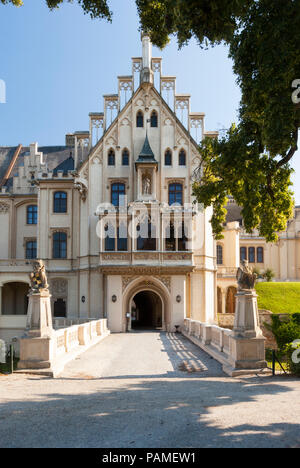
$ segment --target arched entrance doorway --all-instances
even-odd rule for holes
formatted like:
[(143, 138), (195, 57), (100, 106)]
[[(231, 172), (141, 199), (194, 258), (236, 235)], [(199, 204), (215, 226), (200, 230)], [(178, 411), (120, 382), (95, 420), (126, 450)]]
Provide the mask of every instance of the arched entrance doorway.
[(131, 329), (158, 329), (162, 328), (163, 324), (163, 312), (162, 301), (158, 294), (152, 291), (141, 291), (134, 296), (132, 301), (131, 308)]
[(27, 315), (29, 287), (27, 283), (19, 282), (11, 282), (3, 285), (2, 291), (2, 315)]
[(235, 313), (236, 297), (235, 297), (237, 293), (237, 288), (233, 286), (230, 286), (227, 291), (226, 308), (226, 313), (233, 314)]

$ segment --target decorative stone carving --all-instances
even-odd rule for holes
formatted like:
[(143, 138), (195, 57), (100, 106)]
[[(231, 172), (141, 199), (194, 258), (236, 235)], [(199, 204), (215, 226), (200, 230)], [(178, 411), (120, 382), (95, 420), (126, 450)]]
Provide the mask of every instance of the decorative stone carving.
[[(123, 276), (122, 279), (122, 289), (123, 293), (130, 284), (135, 280), (141, 277), (137, 276)], [(165, 285), (170, 293), (171, 293), (171, 277), (165, 276), (154, 276), (154, 278), (158, 280)], [(148, 280), (145, 281), (140, 284), (147, 285), (155, 285), (155, 283)]]
[(8, 212), (9, 210), (9, 205), (5, 203), (0, 203), (0, 214), (4, 214)]
[(64, 279), (55, 279), (51, 281), (51, 291), (53, 296), (67, 296), (68, 292), (68, 281)]
[(33, 271), (30, 275), (30, 285), (31, 287), (30, 294), (38, 294), (43, 291), (49, 293), (49, 286), (47, 280), (46, 272), (45, 270), (45, 266), (42, 260), (38, 260), (34, 262), (33, 261), (33, 266), (34, 270)]
[(78, 181), (74, 184), (74, 188), (77, 189), (80, 195), (81, 200), (84, 202), (86, 201), (87, 196), (87, 192), (88, 192), (87, 188), (82, 182)]

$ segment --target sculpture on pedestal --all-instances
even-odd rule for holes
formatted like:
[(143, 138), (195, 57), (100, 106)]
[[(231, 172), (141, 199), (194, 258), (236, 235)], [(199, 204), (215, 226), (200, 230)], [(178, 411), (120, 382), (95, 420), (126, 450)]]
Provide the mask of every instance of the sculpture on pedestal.
[(255, 284), (258, 277), (249, 266), (247, 260), (244, 260), (237, 273), (238, 291), (236, 298), (235, 320), (233, 332), (229, 339), (230, 345), (230, 354), (229, 358), (230, 366), (226, 371), (230, 375), (237, 375), (243, 372), (248, 372), (253, 369), (256, 371), (264, 368), (268, 365), (265, 360), (265, 339), (262, 334), (259, 323), (257, 296), (255, 289)]
[(257, 278), (257, 274), (253, 273), (253, 269), (249, 267), (248, 262), (247, 260), (243, 260), (242, 263), (242, 267), (239, 268), (237, 272), (237, 277), (238, 287), (239, 291), (249, 290), (253, 291), (255, 287), (255, 285)]
[(45, 291), (49, 292), (49, 286), (47, 281), (47, 277), (45, 269), (45, 266), (42, 260), (38, 260), (33, 263), (33, 267), (34, 269), (32, 273), (30, 275), (30, 279), (31, 283), (30, 284), (31, 288), (30, 290), (30, 294), (38, 294), (42, 291), (47, 292)]

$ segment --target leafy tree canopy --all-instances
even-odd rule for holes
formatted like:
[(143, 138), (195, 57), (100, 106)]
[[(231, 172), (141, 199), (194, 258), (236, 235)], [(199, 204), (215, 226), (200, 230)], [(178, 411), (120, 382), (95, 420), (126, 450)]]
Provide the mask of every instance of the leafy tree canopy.
[[(180, 48), (194, 36), (202, 48), (224, 42), (229, 45), (229, 55), (233, 61), (233, 66), (242, 95), (239, 111), (239, 121), (217, 140), (205, 139), (199, 147), (202, 163), (194, 184), (194, 193), (198, 201), (206, 206), (214, 205), (212, 224), (216, 238), (222, 237), (223, 224), (226, 218), (225, 206), (228, 196), (233, 196), (242, 209), (246, 229), (249, 233), (255, 228), (271, 242), (277, 239), (276, 232), (284, 230), (293, 210), (293, 194), (291, 190), (291, 160), (298, 148), (299, 110), (295, 109), (291, 97), (293, 80), (300, 78), (300, 0), (205, 0), (136, 0), (142, 28), (148, 31), (153, 43), (162, 48), (168, 43), (170, 35), (176, 35)], [(65, 1), (77, 1), (85, 12), (96, 18), (113, 19), (108, 0), (45, 0), (51, 9), (58, 7)], [(10, 3), (20, 7), (22, 0), (0, 0), (3, 4)]]

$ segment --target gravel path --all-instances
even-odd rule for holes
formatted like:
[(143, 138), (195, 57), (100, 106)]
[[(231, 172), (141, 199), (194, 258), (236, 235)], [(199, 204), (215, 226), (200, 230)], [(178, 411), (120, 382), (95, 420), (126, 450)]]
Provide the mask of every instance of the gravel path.
[(167, 448), (222, 447), (300, 447), (300, 380), (291, 378), (254, 377), (233, 379), (225, 376), (219, 364), (182, 336), (157, 332), (140, 332), (127, 334), (112, 335), (66, 367), (61, 377), (55, 380), (44, 377), (17, 375), (0, 377), (0, 447), (68, 447), (125, 448), (130, 447)]

